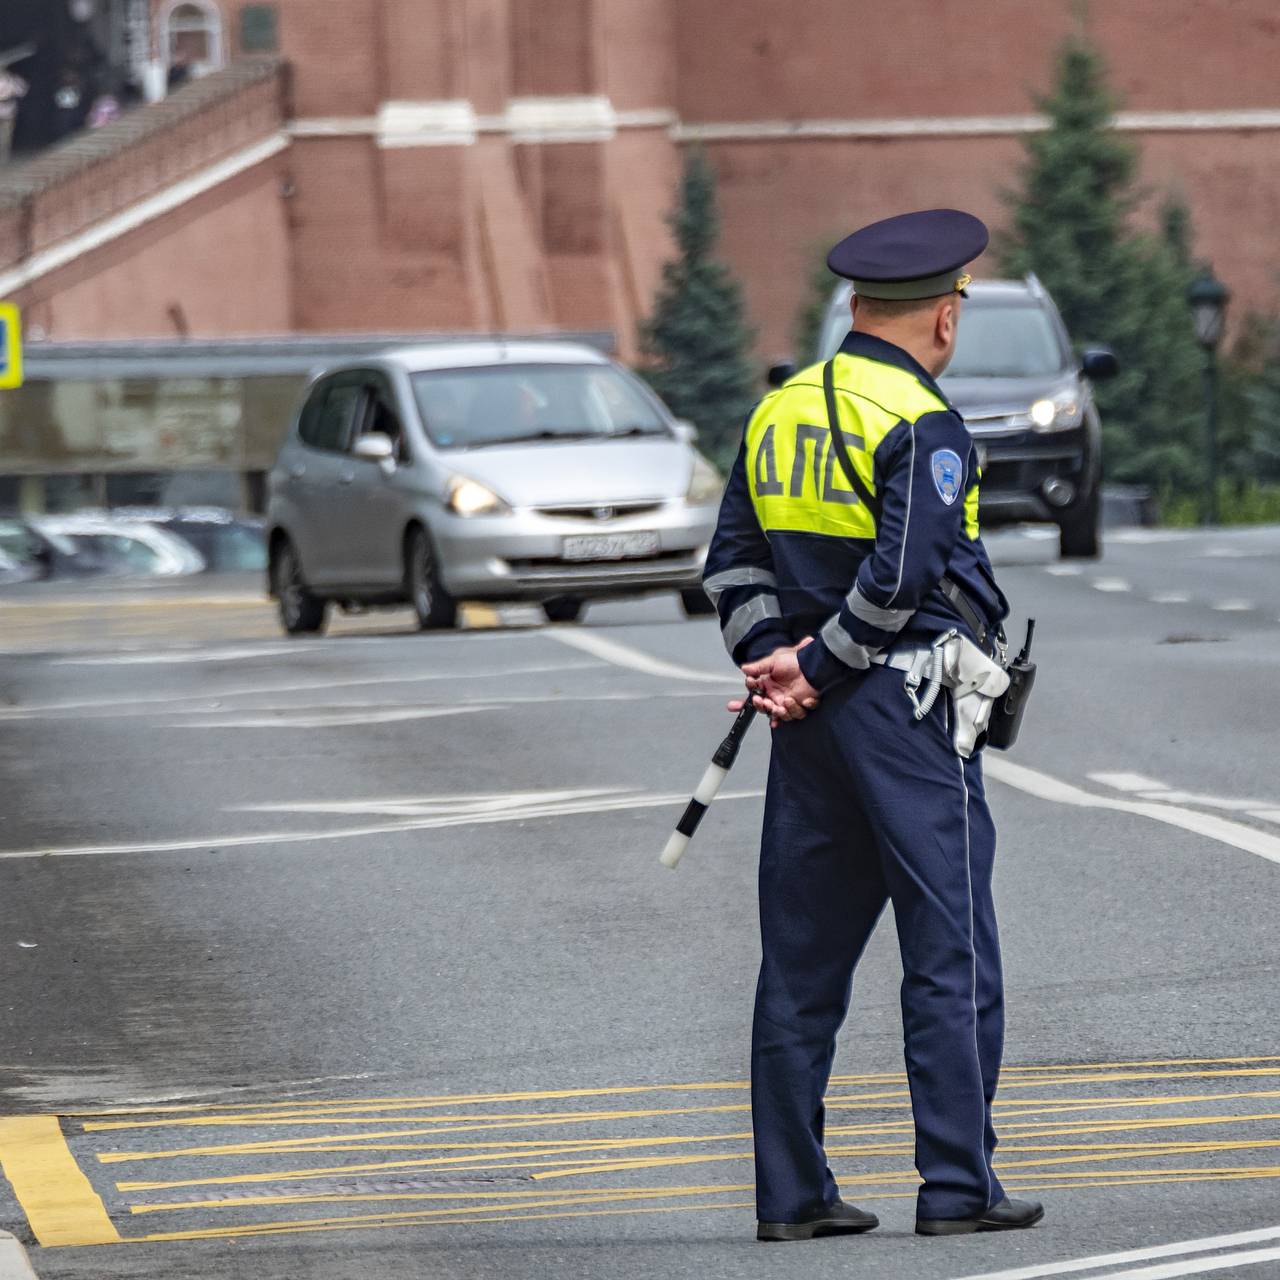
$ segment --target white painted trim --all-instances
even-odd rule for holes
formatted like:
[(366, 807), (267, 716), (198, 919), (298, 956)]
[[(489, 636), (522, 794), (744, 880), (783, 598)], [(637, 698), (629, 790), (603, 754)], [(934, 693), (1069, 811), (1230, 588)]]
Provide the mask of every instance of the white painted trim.
[(414, 147), (472, 145), (476, 140), (479, 123), (473, 106), (467, 99), (431, 101), (389, 101), (382, 104), (376, 123), (378, 147), (390, 149)]
[[(684, 124), (675, 124), (672, 137), (681, 142), (764, 141), (791, 139), (984, 136), (1021, 135), (1046, 130), (1049, 123), (1045, 116), (1032, 114), (1003, 116), (814, 119)], [(1121, 112), (1114, 118), (1114, 127), (1123, 132), (1264, 130), (1280, 128), (1280, 109), (1175, 112)]]
[(603, 96), (575, 95), (560, 97), (523, 97), (509, 100), (505, 110), (504, 129), (515, 142), (607, 141), (615, 137), (617, 129), (617, 116), (609, 98)]
[(286, 125), (288, 135), (295, 138), (317, 138), (375, 136), (379, 133), (379, 118), (374, 116), (364, 117), (316, 117), (295, 119)]
[(195, 198), (277, 155), (289, 146), (289, 139), (285, 133), (276, 133), (268, 138), (207, 168), (167, 188), (48, 249), (34, 255), (12, 270), (0, 275), (0, 296), (7, 296), (40, 278), (67, 265), (83, 255), (96, 250), (143, 225), (180, 207)]
[[(606, 97), (584, 95), (559, 98), (513, 98), (502, 114), (478, 115), (467, 100), (386, 103), (378, 116), (300, 118), (290, 123), (286, 130), (294, 137), (374, 136), (382, 147), (469, 145), (481, 134), (504, 134), (521, 143), (608, 141), (621, 129), (665, 129), (675, 142), (771, 141), (793, 139), (906, 138), (1017, 136), (1046, 130), (1048, 119), (1039, 115), (773, 120), (684, 124), (672, 110), (654, 108), (617, 112)], [(1120, 132), (1215, 132), (1280, 130), (1280, 109), (1253, 109), (1225, 111), (1121, 112), (1113, 123)]]

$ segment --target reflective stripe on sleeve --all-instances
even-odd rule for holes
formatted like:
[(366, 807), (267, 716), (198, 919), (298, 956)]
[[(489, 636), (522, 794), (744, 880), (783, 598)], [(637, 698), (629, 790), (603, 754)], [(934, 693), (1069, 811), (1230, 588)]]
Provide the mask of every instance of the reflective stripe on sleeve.
[(886, 631), (895, 632), (904, 627), (912, 615), (912, 611), (886, 608), (876, 605), (865, 597), (857, 584), (846, 598), (846, 606), (854, 617), (870, 625)]
[(758, 585), (777, 588), (777, 580), (774, 574), (766, 570), (757, 568), (741, 568), (723, 571), (705, 579), (703, 586), (704, 590), (713, 603), (718, 603), (719, 598), (727, 588), (738, 586)]
[(850, 668), (860, 670), (868, 667), (873, 656), (879, 652), (879, 647), (869, 647), (854, 641), (839, 624), (838, 617), (833, 617), (824, 626), (820, 634), (832, 654)]
[(726, 648), (731, 653), (755, 625), (769, 618), (782, 618), (781, 610), (777, 599), (769, 595), (762, 594), (753, 598), (735, 610), (723, 626), (722, 633)]

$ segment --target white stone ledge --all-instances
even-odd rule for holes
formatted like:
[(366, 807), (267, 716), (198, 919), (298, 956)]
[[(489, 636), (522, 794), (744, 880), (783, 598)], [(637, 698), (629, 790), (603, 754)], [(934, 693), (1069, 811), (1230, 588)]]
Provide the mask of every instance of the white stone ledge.
[[(1042, 115), (803, 119), (685, 123), (666, 108), (616, 112), (609, 99), (600, 95), (512, 99), (502, 114), (478, 115), (469, 101), (386, 102), (376, 117), (307, 117), (291, 122), (286, 131), (295, 138), (370, 136), (385, 148), (472, 145), (480, 135), (503, 135), (518, 143), (608, 141), (623, 129), (662, 129), (677, 142), (777, 141), (790, 139), (931, 138), (1023, 135), (1046, 130), (1049, 121)], [(1119, 112), (1113, 126), (1123, 132), (1224, 132), (1280, 129), (1280, 109), (1246, 109), (1222, 111)]]

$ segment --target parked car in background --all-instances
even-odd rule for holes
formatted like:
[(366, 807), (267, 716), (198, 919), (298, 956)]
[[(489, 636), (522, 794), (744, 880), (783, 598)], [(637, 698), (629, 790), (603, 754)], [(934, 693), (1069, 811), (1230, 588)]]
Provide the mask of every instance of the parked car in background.
[(0, 586), (4, 586), (32, 581), (39, 576), (37, 569), (30, 563), (17, 560), (0, 549)]
[(26, 520), (16, 519), (0, 519), (0, 551), (16, 566), (25, 569), (25, 580), (91, 576), (106, 571), (108, 567), (100, 555), (60, 535), (43, 532)]
[(58, 538), (70, 543), (78, 550), (97, 556), (105, 572), (124, 575), (149, 576), (178, 576), (199, 573), (205, 568), (204, 558), (188, 543), (171, 533), (144, 522), (125, 521), (102, 516), (71, 515), (33, 518), (29, 523), (40, 533), (49, 538)]
[[(1054, 302), (1034, 275), (1023, 280), (980, 280), (968, 285), (954, 357), (938, 383), (963, 416), (978, 446), (982, 469), (980, 518), (984, 526), (1019, 521), (1047, 521), (1057, 524), (1062, 557), (1096, 557), (1100, 550), (1101, 426), (1090, 383), (1115, 375), (1116, 357), (1105, 347), (1086, 348), (1078, 359)], [(845, 281), (834, 289), (820, 336), (818, 359), (830, 359), (848, 332), (852, 285)]]
[(116, 508), (110, 513), (113, 518), (146, 523), (176, 535), (194, 547), (201, 554), (208, 572), (263, 572), (267, 567), (266, 522), (261, 517), (241, 515), (221, 507), (138, 508)]
[(677, 592), (690, 615), (713, 611), (699, 581), (722, 490), (720, 474), (692, 446), (693, 435), (639, 379), (592, 348), (563, 341), (445, 341), (351, 362), (326, 372), (309, 388), (269, 478), (268, 535), (271, 590), (278, 600), (282, 625), (288, 633), (320, 631), (330, 602), (412, 603), (422, 628), (453, 626), (462, 599), (538, 601), (551, 621), (576, 621), (588, 600), (664, 590)]

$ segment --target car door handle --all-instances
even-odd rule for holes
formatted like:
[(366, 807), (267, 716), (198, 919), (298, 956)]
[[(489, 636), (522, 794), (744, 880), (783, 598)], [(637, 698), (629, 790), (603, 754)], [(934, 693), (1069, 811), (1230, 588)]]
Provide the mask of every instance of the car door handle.
[(288, 473), (291, 478), (297, 479), (303, 477), (306, 472), (306, 468), (304, 464), (294, 464), (288, 468)]
[(341, 473), (338, 478), (339, 484), (348, 485), (354, 482), (355, 476), (351, 471), (346, 473)]

